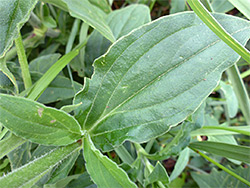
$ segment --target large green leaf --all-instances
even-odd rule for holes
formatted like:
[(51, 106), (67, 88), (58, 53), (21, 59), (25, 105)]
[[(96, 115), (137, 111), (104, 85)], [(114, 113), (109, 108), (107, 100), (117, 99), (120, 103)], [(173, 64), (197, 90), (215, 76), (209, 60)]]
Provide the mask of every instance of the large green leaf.
[(55, 166), (61, 162), (62, 160), (66, 158), (80, 149), (79, 145), (80, 144), (76, 143), (65, 147), (56, 148), (38, 158), (37, 158), (24, 166), (21, 167), (3, 177), (0, 178), (0, 185), (4, 185), (4, 187), (23, 187), (27, 188), (32, 186), (34, 184)]
[(10, 0), (12, 1), (6, 0), (1, 0), (0, 3), (0, 57), (4, 56), (6, 52), (12, 45), (14, 39), (18, 37), (18, 33), (21, 28), (23, 25), (28, 19), (31, 12), (36, 4), (38, 0)]
[(235, 7), (227, 0), (212, 0), (211, 5), (213, 9), (214, 12), (219, 12), (224, 13), (229, 11), (233, 9)]
[(204, 141), (206, 142), (195, 142), (190, 144), (190, 147), (197, 149), (198, 149), (214, 154), (229, 158), (233, 159), (247, 163), (250, 163), (250, 157), (249, 159), (250, 153), (250, 147), (223, 143), (208, 141)]
[(250, 1), (248, 0), (227, 0), (234, 5), (237, 9), (249, 19), (250, 19)]
[[(219, 171), (215, 169), (212, 169), (212, 172), (209, 174), (200, 174), (193, 172), (191, 174), (192, 177), (200, 187), (205, 188), (230, 188), (248, 188), (249, 186), (243, 183), (234, 177), (227, 173), (223, 171)], [(250, 169), (249, 167), (247, 168), (238, 167), (237, 169), (229, 169), (232, 171), (249, 181), (250, 181)]]
[[(120, 145), (125, 139), (137, 142), (144, 142), (154, 137), (161, 135), (167, 131), (173, 126), (184, 120), (189, 115), (194, 112), (203, 101), (213, 90), (217, 85), (223, 71), (234, 64), (239, 57), (235, 52), (222, 41), (192, 12), (187, 12), (161, 18), (134, 31), (117, 41), (109, 50), (105, 55), (95, 61), (95, 71), (91, 80), (86, 79), (85, 88), (75, 96), (75, 104), (82, 102), (84, 103), (76, 110), (76, 117), (83, 128), (89, 131), (95, 144), (105, 150), (112, 149), (111, 145)], [(218, 14), (213, 14), (228, 32), (232, 34), (239, 42), (245, 44), (249, 37), (250, 33), (250, 23), (242, 19), (226, 15)]]
[(93, 144), (88, 134), (84, 139), (84, 158), (86, 161), (86, 168), (92, 179), (97, 185), (98, 187), (103, 188), (108, 188), (106, 187), (113, 188), (118, 188), (122, 187), (127, 188), (132, 188), (137, 186), (134, 183), (129, 180), (128, 176), (122, 169), (118, 167), (118, 165), (105, 156), (101, 154), (101, 152), (95, 148), (94, 144)]
[[(114, 11), (109, 14), (107, 18), (107, 23), (112, 31), (116, 40), (123, 36), (127, 34), (134, 29), (146, 23), (150, 22), (151, 18), (150, 17), (150, 12), (148, 7), (144, 5), (131, 5), (124, 8), (117, 10)], [(87, 76), (90, 76), (92, 73), (92, 65), (95, 59), (100, 56), (104, 54), (108, 49), (108, 48), (111, 44), (111, 42), (103, 37), (96, 29), (91, 35), (86, 46), (86, 52), (85, 56)]]
[(101, 9), (92, 4), (87, 0), (63, 0), (63, 2), (67, 4), (68, 9), (71, 16), (78, 18), (82, 20), (94, 28), (98, 31), (109, 40), (112, 42), (116, 41), (111, 30), (105, 21), (106, 15)]
[(45, 145), (53, 145), (57, 146), (63, 145), (67, 145), (74, 142), (78, 140), (81, 136), (80, 126), (74, 118), (68, 114), (62, 111), (53, 108), (47, 107), (37, 102), (32, 101), (24, 98), (11, 96), (10, 95), (0, 94), (0, 124), (6, 127), (17, 135), (21, 137), (25, 138), (33, 142)]

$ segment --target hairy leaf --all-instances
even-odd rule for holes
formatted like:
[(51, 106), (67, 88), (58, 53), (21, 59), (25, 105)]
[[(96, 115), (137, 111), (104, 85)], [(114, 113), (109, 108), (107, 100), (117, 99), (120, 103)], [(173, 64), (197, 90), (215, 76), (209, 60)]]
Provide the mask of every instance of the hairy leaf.
[[(76, 111), (76, 117), (84, 129), (88, 130), (95, 144), (105, 150), (110, 150), (112, 146), (121, 144), (125, 140), (130, 140), (136, 142), (145, 142), (166, 132), (172, 127), (176, 125), (185, 119), (196, 110), (217, 85), (223, 71), (233, 65), (239, 57), (235, 52), (222, 41), (192, 12), (187, 12), (161, 18), (134, 31), (117, 41), (109, 50), (105, 55), (95, 61), (95, 71), (91, 80), (86, 79), (85, 88), (76, 95), (75, 103), (84, 102)], [(240, 42), (245, 44), (250, 35), (250, 23), (242, 19), (226, 15), (218, 14), (213, 14), (220, 24)]]
[(0, 124), (6, 127), (17, 135), (21, 137), (25, 138), (33, 142), (46, 145), (53, 145), (58, 146), (63, 145), (67, 145), (74, 142), (78, 140), (81, 136), (80, 126), (74, 118), (68, 114), (62, 111), (45, 106), (41, 104), (24, 98), (11, 96), (10, 95), (0, 94)]
[(0, 57), (4, 56), (6, 52), (12, 45), (14, 39), (18, 37), (18, 33), (21, 28), (25, 22), (29, 19), (29, 16), (31, 12), (35, 6), (38, 0), (10, 0), (12, 1), (6, 0), (1, 0), (0, 5)]
[(127, 175), (122, 169), (118, 167), (118, 165), (105, 156), (101, 154), (101, 152), (100, 151), (96, 149), (89, 136), (88, 134), (84, 139), (84, 158), (86, 161), (86, 167), (88, 172), (93, 180), (97, 185), (97, 186), (101, 188), (105, 187), (114, 188), (124, 187), (125, 188), (132, 188), (137, 186), (134, 183), (130, 181)]
[(42, 177), (48, 172), (56, 165), (73, 153), (80, 149), (78, 143), (77, 143), (64, 147), (56, 148), (50, 152), (49, 152), (44, 155), (25, 165), (19, 168), (3, 177), (0, 178), (0, 185), (4, 185), (6, 187), (23, 187), (27, 188), (32, 186), (34, 184)]

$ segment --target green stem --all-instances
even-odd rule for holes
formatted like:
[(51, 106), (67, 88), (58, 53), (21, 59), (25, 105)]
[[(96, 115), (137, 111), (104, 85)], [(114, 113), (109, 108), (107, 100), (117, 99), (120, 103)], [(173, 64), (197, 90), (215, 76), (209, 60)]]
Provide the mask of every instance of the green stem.
[(127, 150), (123, 145), (120, 146), (114, 149), (117, 154), (121, 159), (124, 163), (126, 163), (130, 165), (134, 162), (134, 159), (133, 158)]
[(26, 55), (25, 52), (25, 51), (22, 40), (21, 34), (19, 32), (19, 37), (16, 39), (15, 40), (16, 47), (18, 56), (19, 62), (21, 68), (22, 76), (24, 83), (25, 89), (26, 89), (32, 86), (31, 76), (30, 75), (29, 68)]
[(250, 64), (250, 52), (243, 46), (237, 41), (226, 31), (224, 29), (213, 17), (200, 2), (199, 0), (187, 0), (187, 1), (192, 9), (207, 26), (221, 39), (236, 52), (244, 59)]
[(151, 12), (153, 8), (156, 1), (157, 0), (151, 0), (150, 6), (149, 9), (150, 7), (150, 12)]
[(248, 94), (243, 82), (243, 80), (241, 79), (239, 71), (236, 65), (234, 65), (226, 71), (228, 75), (228, 77), (231, 82), (235, 93), (239, 102), (240, 108), (246, 121), (249, 126), (250, 124), (250, 102)]
[(208, 161), (212, 163), (224, 171), (236, 178), (240, 181), (249, 186), (250, 186), (250, 182), (238, 175), (225, 167), (212, 159), (206, 155), (199, 151), (195, 149), (191, 148), (189, 149), (191, 149), (200, 155), (204, 158), (208, 160)]
[(242, 79), (250, 75), (250, 69), (246, 71), (241, 74), (241, 77)]

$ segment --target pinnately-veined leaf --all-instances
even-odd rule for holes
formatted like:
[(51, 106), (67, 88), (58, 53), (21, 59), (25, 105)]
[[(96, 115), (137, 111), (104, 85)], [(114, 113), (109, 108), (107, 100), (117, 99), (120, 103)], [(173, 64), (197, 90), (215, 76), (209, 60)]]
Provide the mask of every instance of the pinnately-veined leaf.
[[(107, 53), (95, 61), (94, 66), (94, 73), (91, 79), (86, 79), (85, 88), (75, 96), (75, 103), (84, 103), (75, 111), (76, 116), (82, 127), (88, 131), (96, 145), (104, 150), (111, 150), (112, 146), (121, 144), (125, 140), (130, 140), (136, 142), (145, 142), (166, 132), (173, 126), (184, 120), (189, 115), (193, 113), (217, 85), (223, 71), (231, 66), (238, 60), (239, 56), (213, 33), (192, 11), (164, 17), (143, 26), (120, 39), (110, 47)], [(250, 23), (242, 19), (227, 15), (217, 14), (212, 14), (228, 32), (241, 43), (245, 44), (250, 35)]]
[(16, 135), (29, 140), (33, 142), (45, 145), (50, 145), (59, 146), (71, 144), (81, 138), (81, 134), (80, 127), (77, 121), (71, 116), (63, 111), (58, 110), (53, 108), (47, 107), (37, 102), (27, 99), (20, 97), (16, 97), (4, 94), (0, 94), (0, 124), (4, 126), (16, 134)]

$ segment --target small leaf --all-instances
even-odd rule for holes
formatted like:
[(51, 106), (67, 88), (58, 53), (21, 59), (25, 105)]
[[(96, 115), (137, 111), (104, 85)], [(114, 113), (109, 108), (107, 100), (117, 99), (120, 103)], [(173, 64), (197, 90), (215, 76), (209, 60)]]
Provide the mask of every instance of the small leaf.
[(79, 145), (80, 144), (77, 143), (70, 145), (64, 147), (56, 148), (50, 152), (49, 152), (44, 155), (25, 165), (20, 168), (19, 168), (3, 177), (0, 178), (0, 185), (4, 185), (6, 187), (23, 187), (27, 188), (32, 186), (34, 184), (55, 166), (61, 162), (61, 161), (80, 149)]
[[(214, 168), (213, 168), (210, 174), (199, 174), (194, 172), (190, 172), (192, 177), (200, 187), (209, 188), (224, 188), (228, 187), (237, 188), (248, 188), (249, 186), (243, 183), (234, 177), (227, 173), (223, 171), (219, 171)], [(250, 175), (249, 177), (250, 172), (250, 168), (249, 167), (247, 168), (238, 167), (237, 169), (231, 169), (230, 167), (230, 170), (234, 172), (243, 178), (249, 181), (250, 181)]]
[(35, 6), (38, 0), (10, 0), (12, 1), (6, 0), (1, 0), (0, 7), (0, 58), (4, 56), (6, 52), (12, 45), (14, 39), (16, 39), (21, 28), (28, 19), (31, 12)]
[(169, 183), (169, 177), (165, 169), (160, 162), (157, 162), (157, 163), (153, 170), (146, 179), (145, 187), (149, 184), (151, 184), (155, 182), (160, 181), (165, 185)]
[[(91, 80), (86, 79), (86, 84), (84, 90), (76, 95), (75, 103), (84, 102), (76, 111), (76, 117), (83, 128), (88, 130), (94, 143), (104, 150), (111, 150), (113, 146), (117, 146), (126, 140), (137, 142), (145, 142), (166, 132), (172, 127), (184, 120), (197, 109), (217, 85), (223, 71), (233, 65), (240, 56), (236, 53), (221, 40), (192, 12), (186, 12), (160, 18), (135, 30), (112, 45), (108, 52), (94, 62), (95, 71)], [(213, 15), (227, 31), (242, 44), (246, 43), (250, 36), (250, 23), (245, 20), (227, 15), (217, 14)]]
[(63, 0), (63, 2), (67, 4), (69, 12), (73, 17), (80, 19), (94, 28), (98, 31), (109, 40), (114, 43), (115, 39), (112, 32), (107, 24), (105, 20), (106, 14), (99, 8), (90, 3), (88, 0)]
[(126, 173), (120, 168), (118, 166), (115, 162), (111, 161), (110, 159), (103, 155), (102, 155), (100, 151), (96, 149), (89, 136), (88, 134), (84, 139), (84, 158), (86, 161), (86, 168), (92, 179), (97, 185), (98, 187), (102, 188), (106, 187), (113, 188), (120, 188), (118, 187), (131, 188), (136, 187), (136, 185), (132, 182), (129, 179)]
[(214, 154), (221, 156), (226, 157), (237, 160), (247, 163), (250, 163), (250, 157), (249, 159), (250, 153), (250, 147), (244, 146), (235, 145), (223, 143), (215, 142), (206, 141), (202, 142), (195, 142), (190, 144), (189, 146), (193, 148), (201, 150)]
[(56, 146), (67, 145), (74, 142), (78, 140), (81, 136), (80, 126), (74, 118), (68, 114), (62, 111), (53, 108), (47, 107), (37, 102), (32, 101), (24, 98), (11, 96), (10, 95), (0, 94), (0, 123), (18, 136), (25, 138), (33, 142), (45, 145), (54, 145)]

